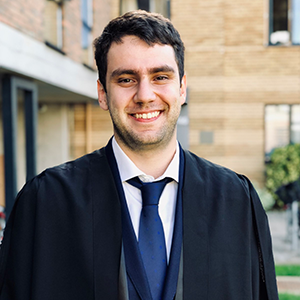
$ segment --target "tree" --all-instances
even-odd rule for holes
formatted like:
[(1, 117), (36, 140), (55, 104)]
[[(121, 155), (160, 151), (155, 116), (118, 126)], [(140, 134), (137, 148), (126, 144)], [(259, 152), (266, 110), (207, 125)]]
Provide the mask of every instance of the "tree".
[(266, 170), (266, 187), (273, 196), (276, 202), (276, 206), (282, 207), (283, 203), (274, 192), (283, 185), (293, 182), (299, 179), (300, 175), (300, 144), (291, 144), (284, 147), (281, 147), (274, 150), (270, 157), (270, 161), (267, 165)]

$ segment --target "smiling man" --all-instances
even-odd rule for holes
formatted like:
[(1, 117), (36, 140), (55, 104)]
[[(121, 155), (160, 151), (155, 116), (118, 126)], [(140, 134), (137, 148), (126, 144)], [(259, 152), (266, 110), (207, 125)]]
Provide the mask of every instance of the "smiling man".
[(6, 228), (0, 255), (0, 300), (80, 300), (84, 299), (113, 300), (278, 300), (271, 242), (267, 218), (257, 195), (248, 179), (227, 169), (207, 161), (182, 148), (176, 139), (176, 124), (186, 96), (186, 77), (184, 73), (184, 46), (177, 31), (170, 21), (160, 15), (136, 10), (111, 21), (94, 43), (96, 61), (99, 73), (98, 88), (99, 105), (103, 109), (109, 111), (113, 125), (114, 135), (105, 147), (76, 160), (45, 171), (26, 184), (18, 196)]

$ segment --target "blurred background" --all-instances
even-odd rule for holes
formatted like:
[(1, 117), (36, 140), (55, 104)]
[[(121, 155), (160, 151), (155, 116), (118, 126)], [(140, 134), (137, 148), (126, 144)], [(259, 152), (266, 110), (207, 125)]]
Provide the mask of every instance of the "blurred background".
[[(93, 57), (92, 40), (98, 36), (110, 19), (130, 10), (138, 8), (161, 13), (172, 20), (181, 35), (186, 47), (185, 67), (188, 80), (188, 98), (178, 122), (178, 138), (183, 146), (203, 157), (249, 177), (256, 187), (269, 217), (273, 240), (276, 265), (293, 266), (292, 271), (294, 286), (300, 286), (300, 264), (299, 226), (300, 174), (300, 0), (184, 0), (0, 0), (0, 227), (5, 227), (5, 216), (9, 215), (17, 192), (25, 182), (44, 169), (78, 157), (105, 145), (112, 134), (112, 128), (108, 113), (100, 110), (97, 104), (96, 82), (97, 74)], [(281, 286), (281, 290), (294, 294), (300, 292)]]

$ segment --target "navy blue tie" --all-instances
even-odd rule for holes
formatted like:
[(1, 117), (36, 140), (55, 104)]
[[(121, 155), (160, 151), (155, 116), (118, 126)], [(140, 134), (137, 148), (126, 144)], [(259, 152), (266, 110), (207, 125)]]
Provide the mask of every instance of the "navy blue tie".
[(142, 194), (143, 205), (140, 218), (139, 235), (139, 246), (144, 265), (153, 299), (154, 300), (161, 300), (167, 268), (167, 259), (165, 241), (164, 233), (162, 223), (158, 213), (158, 202), (166, 184), (173, 180), (170, 178), (166, 178), (162, 180), (154, 182), (148, 182), (144, 183), (140, 181), (138, 177), (128, 180), (128, 183), (140, 189)]

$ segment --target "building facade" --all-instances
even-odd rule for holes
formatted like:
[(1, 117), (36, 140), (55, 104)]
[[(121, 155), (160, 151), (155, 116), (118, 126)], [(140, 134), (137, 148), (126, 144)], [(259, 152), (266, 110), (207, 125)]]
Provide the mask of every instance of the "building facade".
[(0, 0), (0, 7), (0, 142), (0, 205), (11, 208), (15, 195), (27, 179), (47, 168), (73, 158), (76, 154), (74, 148), (78, 139), (73, 133), (76, 128), (75, 124), (77, 105), (85, 107), (86, 115), (97, 99), (96, 83), (97, 75), (93, 58), (92, 40), (99, 35), (108, 21), (118, 13), (118, 9), (111, 1), (105, 0), (98, 1), (88, 0), (45, 0), (17, 1)]
[(186, 46), (186, 67), (189, 91), (189, 119), (190, 123), (189, 140), (191, 150), (201, 156), (246, 175), (258, 183), (264, 184), (265, 162), (273, 148), (285, 145), (291, 142), (300, 143), (300, 54), (299, 41), (300, 35), (299, 0), (260, 0), (244, 1), (240, 0), (183, 1), (173, 0), (171, 6), (172, 10), (171, 17), (181, 34)]
[[(26, 142), (34, 130), (24, 133), (24, 120), (29, 119), (25, 112), (27, 89), (37, 98), (36, 171), (40, 172), (45, 168), (79, 156), (105, 145), (112, 133), (109, 115), (97, 106), (96, 84), (97, 76), (92, 54), (92, 40), (99, 35), (108, 21), (124, 12), (138, 8), (160, 12), (171, 19), (181, 34), (186, 47), (186, 70), (188, 81), (188, 105), (183, 106), (182, 113), (178, 123), (178, 136), (183, 145), (200, 156), (244, 174), (260, 184), (264, 182), (265, 161), (274, 148), (293, 142), (300, 142), (300, 35), (300, 19), (297, 0), (254, 0), (250, 1), (234, 0), (182, 0), (41, 0), (21, 1), (0, 0), (0, 107), (2, 114), (0, 125), (0, 160), (0, 204), (5, 205), (4, 184), (6, 175), (4, 166), (6, 134), (10, 131), (2, 125), (7, 114), (16, 116), (14, 134), (9, 135), (15, 146), (17, 189), (26, 181)], [(15, 87), (15, 112), (11, 113), (5, 106), (7, 82)]]

